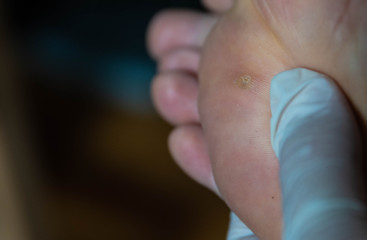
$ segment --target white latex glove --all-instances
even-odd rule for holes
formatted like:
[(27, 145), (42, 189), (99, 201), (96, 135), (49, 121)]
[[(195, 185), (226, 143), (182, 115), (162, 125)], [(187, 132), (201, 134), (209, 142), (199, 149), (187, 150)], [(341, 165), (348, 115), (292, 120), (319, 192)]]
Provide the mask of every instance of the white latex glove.
[[(273, 148), (280, 162), (280, 175), (283, 199), (284, 228), (283, 239), (290, 240), (332, 240), (367, 239), (367, 231), (366, 208), (360, 200), (357, 168), (356, 163), (360, 156), (361, 149), (359, 132), (355, 119), (346, 99), (335, 84), (324, 75), (305, 69), (294, 69), (279, 74), (273, 78), (271, 86), (271, 108), (272, 112), (271, 129)], [(227, 237), (228, 240), (234, 240), (257, 239), (250, 230), (238, 217), (231, 213), (231, 221)]]
[(258, 240), (258, 239), (254, 234), (233, 212), (231, 212), (230, 217), (230, 222), (229, 229), (227, 235), (227, 240)]
[(283, 239), (288, 240), (348, 240), (367, 239), (367, 229), (366, 206), (362, 203), (360, 194), (361, 190), (358, 175), (357, 160), (361, 159), (361, 141), (358, 126), (346, 99), (335, 84), (324, 75), (305, 69), (295, 69), (278, 74), (272, 81), (271, 88), (271, 108), (272, 112), (271, 127), (271, 139), (273, 147), (280, 164), (280, 176), (282, 191), (284, 223)]

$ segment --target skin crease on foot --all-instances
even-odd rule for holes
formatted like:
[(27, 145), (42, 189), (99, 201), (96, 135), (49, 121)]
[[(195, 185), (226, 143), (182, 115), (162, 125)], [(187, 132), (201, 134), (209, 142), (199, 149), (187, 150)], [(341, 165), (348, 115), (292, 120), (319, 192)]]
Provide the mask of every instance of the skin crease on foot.
[(364, 13), (367, 9), (367, 2), (363, 0), (266, 0), (239, 0), (235, 1), (205, 0), (206, 5), (217, 13), (212, 15), (176, 10), (160, 13), (152, 21), (148, 34), (148, 44), (151, 54), (158, 62), (159, 72), (152, 83), (152, 96), (157, 109), (166, 120), (176, 126), (169, 139), (169, 148), (178, 165), (191, 177), (218, 194), (241, 219), (244, 223), (250, 227), (260, 239), (281, 239), (282, 220), (281, 199), (278, 171), (278, 161), (273, 152), (270, 141), (270, 108), (269, 91), (271, 78), (281, 72), (292, 68), (301, 67), (308, 68), (325, 74), (334, 79), (344, 91), (365, 124), (367, 117), (366, 103), (367, 99), (366, 63), (367, 59), (367, 18)]

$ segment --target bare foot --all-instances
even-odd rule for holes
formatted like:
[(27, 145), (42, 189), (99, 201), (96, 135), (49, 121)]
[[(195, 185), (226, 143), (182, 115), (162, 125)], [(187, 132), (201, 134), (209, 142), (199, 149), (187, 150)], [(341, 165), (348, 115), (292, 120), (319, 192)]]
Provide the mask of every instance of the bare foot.
[(220, 192), (227, 203), (261, 239), (279, 239), (281, 230), (281, 215), (277, 160), (273, 153), (270, 142), (270, 111), (269, 96), (270, 82), (273, 76), (282, 71), (297, 67), (306, 67), (327, 74), (337, 81), (366, 120), (367, 82), (364, 77), (366, 58), (366, 43), (361, 41), (366, 37), (366, 20), (362, 26), (359, 20), (364, 16), (361, 8), (367, 9), (364, 1), (319, 1), (315, 0), (303, 1), (282, 0), (284, 1), (248, 0), (250, 1), (236, 1), (235, 5), (220, 19), (208, 38), (202, 56), (199, 74), (200, 85), (199, 114), (210, 156), (213, 173)]
[[(206, 41), (204, 50), (201, 49), (208, 31), (216, 21), (214, 17), (188, 12), (167, 12), (160, 15), (153, 22), (150, 32), (150, 47), (152, 54), (160, 63), (161, 72), (156, 78), (153, 84), (153, 98), (158, 109), (167, 120), (178, 126), (170, 138), (170, 147), (172, 154), (180, 166), (197, 181), (218, 193), (245, 223), (262, 239), (280, 239), (282, 223), (281, 208), (281, 199), (278, 178), (278, 162), (273, 153), (270, 142), (270, 114), (269, 91), (271, 78), (279, 72), (296, 67), (306, 67), (326, 74), (335, 79), (344, 90), (364, 119), (367, 120), (365, 67), (367, 52), (365, 47), (366, 33), (366, 20), (361, 9), (366, 10), (366, 1), (329, 0), (325, 1), (310, 0), (306, 1), (290, 0), (271, 1), (259, 0), (238, 0), (233, 7), (222, 16)], [(231, 6), (231, 1), (219, 6), (219, 0), (207, 0), (214, 10), (223, 10)], [(200, 58), (201, 64), (199, 74), (197, 62)], [(197, 75), (200, 79), (200, 90), (198, 91)], [(199, 108), (196, 106), (199, 93)]]

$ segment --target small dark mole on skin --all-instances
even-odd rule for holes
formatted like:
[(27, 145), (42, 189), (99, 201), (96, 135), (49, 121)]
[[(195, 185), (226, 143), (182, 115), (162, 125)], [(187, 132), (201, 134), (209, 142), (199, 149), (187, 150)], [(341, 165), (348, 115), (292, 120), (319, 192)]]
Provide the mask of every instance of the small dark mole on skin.
[(272, 199), (274, 199), (274, 196), (272, 196)]

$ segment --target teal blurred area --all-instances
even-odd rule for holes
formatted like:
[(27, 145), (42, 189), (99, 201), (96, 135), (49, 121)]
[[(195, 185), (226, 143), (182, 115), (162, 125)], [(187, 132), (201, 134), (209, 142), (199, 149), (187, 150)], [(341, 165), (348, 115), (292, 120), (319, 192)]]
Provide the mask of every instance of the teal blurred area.
[(153, 62), (149, 57), (145, 48), (145, 30), (154, 13), (164, 6), (175, 5), (170, 1), (114, 1), (53, 1), (49, 2), (39, 1), (10, 1), (9, 7), (12, 11), (12, 27), (15, 29), (19, 52), (29, 73), (37, 80), (42, 81), (42, 85), (65, 92), (72, 92), (78, 95), (90, 95), (104, 101), (111, 101), (124, 107), (141, 111), (147, 111), (151, 108), (149, 98), (149, 83), (154, 74), (155, 66)]
[[(81, 240), (106, 239), (199, 240), (206, 239), (215, 240), (224, 239), (228, 222), (228, 209), (215, 195), (191, 180), (176, 166), (168, 152), (167, 138), (172, 128), (155, 113), (150, 98), (150, 82), (155, 73), (155, 64), (148, 55), (145, 45), (145, 33), (150, 20), (161, 9), (182, 7), (203, 10), (199, 0), (165, 0), (123, 1), (101, 0), (31, 1), (10, 0), (2, 2), (6, 11), (7, 38), (11, 44), (15, 68), (13, 80), (9, 77), (9, 83), (17, 78), (18, 90), (14, 92), (14, 102), (24, 101), (23, 116), (15, 114), (15, 118), (22, 119), (24, 123), (15, 124), (12, 118), (0, 123), (0, 141), (2, 136), (2, 127), (9, 130), (7, 134), (8, 144), (18, 159), (12, 168), (18, 188), (20, 211), (25, 213), (25, 223), (30, 229), (28, 239)], [(28, 155), (22, 147), (17, 132), (24, 127), (28, 129), (29, 135), (26, 142), (31, 146), (35, 157), (25, 161)], [(19, 108), (15, 105), (8, 108), (0, 108), (0, 118), (13, 114), (13, 110)], [(0, 63), (8, 62), (8, 56), (1, 50)], [(38, 175), (32, 179), (32, 171)], [(8, 222), (9, 216), (3, 216)]]

